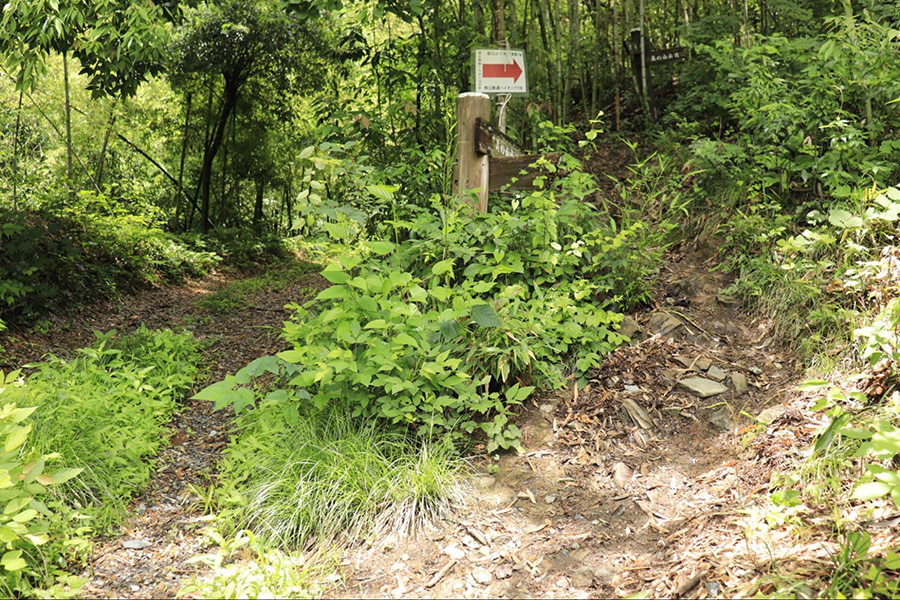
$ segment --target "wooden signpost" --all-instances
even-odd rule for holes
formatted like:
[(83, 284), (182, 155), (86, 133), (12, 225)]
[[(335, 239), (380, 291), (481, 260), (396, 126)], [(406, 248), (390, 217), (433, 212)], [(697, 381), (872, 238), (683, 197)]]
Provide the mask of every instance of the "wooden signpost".
[(636, 28), (631, 31), (629, 49), (632, 59), (632, 65), (638, 87), (645, 97), (651, 114), (655, 114), (655, 106), (653, 100), (653, 89), (649, 71), (650, 67), (682, 60), (686, 58), (686, 50), (683, 46), (659, 50), (649, 50), (646, 38), (642, 34), (642, 29)]
[(488, 212), (488, 193), (505, 189), (521, 190), (532, 189), (535, 178), (549, 173), (539, 166), (530, 166), (542, 159), (555, 163), (559, 158), (560, 154), (528, 154), (513, 140), (490, 125), (490, 96), (480, 93), (464, 93), (458, 97), (458, 128), (456, 188), (460, 199), (471, 202), (473, 190), (475, 194), (474, 206), (481, 212)]

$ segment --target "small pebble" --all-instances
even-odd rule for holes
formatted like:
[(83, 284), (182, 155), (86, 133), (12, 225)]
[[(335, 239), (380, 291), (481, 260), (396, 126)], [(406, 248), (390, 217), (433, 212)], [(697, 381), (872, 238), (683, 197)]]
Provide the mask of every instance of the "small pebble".
[(140, 591), (140, 586), (136, 585), (137, 584), (132, 584), (130, 587), (130, 588), (132, 592), (136, 592)]
[(401, 560), (405, 562), (409, 560), (410, 558), (411, 557), (407, 554), (405, 553), (401, 555)]
[(585, 520), (585, 516), (580, 514), (576, 514), (574, 517), (575, 520)]
[(551, 504), (555, 502), (557, 498), (556, 497), (555, 495), (548, 495), (546, 496), (545, 497), (545, 501), (547, 504)]
[(490, 583), (493, 578), (492, 574), (486, 569), (482, 567), (476, 567), (472, 572), (472, 577), (478, 584), (485, 585)]

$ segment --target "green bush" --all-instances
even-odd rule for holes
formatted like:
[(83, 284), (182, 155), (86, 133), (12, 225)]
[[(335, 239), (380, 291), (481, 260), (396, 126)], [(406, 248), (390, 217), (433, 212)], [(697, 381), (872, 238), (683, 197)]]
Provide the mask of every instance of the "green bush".
[[(617, 291), (634, 290), (629, 302), (638, 303), (651, 284), (661, 239), (636, 233), (655, 225), (637, 221), (621, 226), (582, 200), (595, 192), (591, 178), (576, 170), (552, 190), (522, 194), (511, 206), (484, 215), (472, 214), (467, 204), (420, 214), (413, 222), (394, 221), (383, 234), (395, 240), (357, 243), (360, 253), (333, 260), (321, 274), (335, 285), (321, 292), (313, 306), (293, 306), (296, 313), (283, 332), (294, 348), (255, 365), (197, 395), (223, 406), (233, 403), (238, 410), (254, 402), (254, 393), (242, 386), (265, 369), (289, 373), (289, 388), (303, 393), (286, 395), (284, 403), (300, 402), (306, 395), (319, 410), (334, 405), (345, 407), (353, 417), (384, 420), (402, 429), (412, 428), (425, 438), (438, 433), (469, 434), (480, 429), (487, 437), (489, 450), (518, 446), (519, 429), (510, 424), (510, 408), (527, 398), (535, 387), (560, 388), (571, 371), (580, 377), (625, 339), (614, 331), (622, 317), (611, 309), (614, 303), (629, 304)], [(390, 199), (389, 187), (375, 190)]]
[(60, 510), (49, 491), (78, 476), (82, 469), (49, 467), (61, 461), (58, 453), (42, 453), (31, 450), (28, 443), (33, 427), (33, 417), (36, 407), (19, 407), (16, 403), (24, 398), (24, 387), (17, 371), (6, 375), (0, 372), (0, 440), (2, 447), (0, 454), (0, 501), (4, 506), (0, 519), (0, 554), (0, 593), (5, 597), (35, 597), (41, 595), (63, 597), (74, 594), (86, 582), (65, 572), (66, 554), (54, 538), (67, 528), (68, 515)]
[(103, 216), (81, 212), (65, 211), (63, 215), (34, 211), (11, 211), (0, 208), (0, 317), (7, 321), (11, 319), (29, 320), (56, 308), (111, 296), (122, 290), (162, 281), (176, 281), (183, 277), (201, 275), (215, 263), (212, 255), (191, 251), (141, 218), (129, 215)]

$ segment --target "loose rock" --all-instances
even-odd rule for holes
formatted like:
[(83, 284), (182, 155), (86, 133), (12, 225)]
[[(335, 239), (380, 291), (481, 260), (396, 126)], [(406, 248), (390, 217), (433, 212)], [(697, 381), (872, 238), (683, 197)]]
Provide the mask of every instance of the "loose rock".
[(594, 575), (593, 569), (589, 567), (581, 567), (575, 572), (570, 581), (573, 586), (578, 587), (589, 587), (593, 585)]
[(135, 539), (131, 540), (127, 540), (122, 543), (123, 548), (135, 550), (140, 550), (145, 549), (153, 545), (150, 541), (143, 539)]
[(729, 431), (733, 428), (734, 424), (731, 411), (726, 405), (709, 416), (709, 422), (715, 427), (723, 431)]
[(764, 409), (755, 419), (759, 422), (767, 425), (771, 423), (782, 416), (786, 410), (784, 406), (775, 406)]
[(726, 372), (717, 366), (711, 365), (707, 371), (707, 376), (717, 381), (721, 382), (725, 380), (727, 376)]
[(735, 392), (739, 394), (746, 392), (748, 389), (748, 383), (747, 378), (744, 374), (737, 372), (733, 372), (731, 376), (732, 382), (733, 387)]
[(472, 572), (472, 578), (478, 583), (482, 585), (486, 585), (492, 581), (493, 577), (490, 571), (482, 567), (476, 567)]
[(677, 384), (683, 389), (694, 394), (700, 398), (703, 399), (718, 395), (727, 391), (726, 387), (720, 383), (712, 380), (700, 377), (691, 377), (681, 381)]
[(666, 335), (681, 325), (681, 321), (676, 317), (667, 313), (658, 312), (651, 315), (648, 324), (648, 328), (655, 334), (662, 335)]
[(462, 560), (466, 555), (464, 551), (456, 546), (451, 544), (444, 548), (443, 552), (448, 556), (453, 559), (458, 560)]
[(644, 330), (636, 320), (629, 316), (625, 316), (620, 324), (618, 331), (621, 335), (627, 336), (633, 340), (639, 334)]
[(613, 482), (620, 488), (624, 488), (627, 483), (629, 482), (633, 474), (632, 470), (623, 462), (618, 462), (613, 467)]
[(695, 367), (701, 371), (705, 372), (709, 370), (712, 365), (712, 360), (708, 358), (704, 357), (698, 357), (695, 363)]

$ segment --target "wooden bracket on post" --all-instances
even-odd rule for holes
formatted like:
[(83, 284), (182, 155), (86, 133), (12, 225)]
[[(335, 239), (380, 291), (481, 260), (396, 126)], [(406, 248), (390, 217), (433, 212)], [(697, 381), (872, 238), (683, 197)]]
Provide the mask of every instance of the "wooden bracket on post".
[[(476, 120), (487, 122), (490, 118), (490, 98), (487, 94), (469, 92), (461, 94), (458, 99), (457, 126), (458, 139), (457, 144), (457, 194), (462, 200), (472, 203), (479, 212), (488, 212), (489, 177), (489, 156), (478, 152), (476, 145)], [(472, 190), (476, 190), (476, 202), (472, 200)]]

